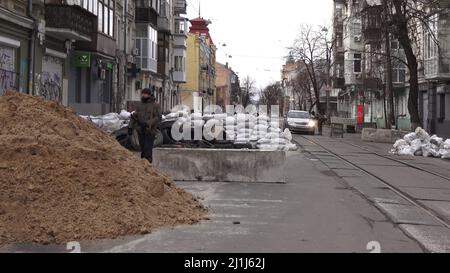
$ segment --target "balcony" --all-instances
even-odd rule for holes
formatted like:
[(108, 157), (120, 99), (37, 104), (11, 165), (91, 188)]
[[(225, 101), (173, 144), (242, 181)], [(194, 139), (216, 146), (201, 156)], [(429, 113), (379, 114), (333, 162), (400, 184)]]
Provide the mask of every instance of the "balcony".
[(116, 42), (114, 38), (106, 35), (102, 33), (96, 31), (96, 32), (92, 33), (90, 37), (90, 42), (84, 41), (77, 41), (75, 44), (76, 49), (82, 51), (87, 51), (98, 52), (112, 57), (115, 56), (116, 52)]
[(367, 6), (362, 12), (362, 31), (364, 38), (367, 43), (377, 42), (381, 41), (383, 24), (382, 21), (382, 16), (383, 10), (382, 6)]
[(174, 6), (174, 13), (177, 15), (183, 14), (187, 14), (187, 1), (185, 0), (175, 0), (173, 4)]
[(425, 60), (424, 64), (425, 70), (425, 79), (428, 80), (449, 80), (450, 78), (450, 58), (440, 57), (433, 57), (435, 58), (430, 58)]
[(343, 33), (344, 29), (343, 21), (342, 17), (339, 16), (335, 16), (333, 22), (333, 26), (335, 34), (336, 33)]
[(136, 7), (135, 10), (135, 19), (136, 23), (149, 23), (153, 25), (153, 26), (157, 26), (158, 22), (158, 14), (153, 8), (147, 7)]
[(75, 5), (68, 5), (46, 4), (45, 9), (46, 33), (53, 36), (61, 38), (65, 40), (72, 40), (90, 42), (92, 33), (96, 32), (96, 25), (97, 17), (91, 13), (80, 7)]
[(162, 31), (167, 33), (171, 33), (170, 16), (171, 16), (170, 12), (170, 6), (168, 2), (166, 1), (162, 1), (161, 4), (160, 14), (157, 19), (157, 26), (159, 31)]
[(163, 75), (167, 77), (169, 76), (170, 68), (169, 58), (170, 58), (169, 52), (170, 44), (170, 38), (169, 34), (168, 34), (160, 32), (158, 34), (158, 52), (157, 69), (157, 73), (161, 75)]

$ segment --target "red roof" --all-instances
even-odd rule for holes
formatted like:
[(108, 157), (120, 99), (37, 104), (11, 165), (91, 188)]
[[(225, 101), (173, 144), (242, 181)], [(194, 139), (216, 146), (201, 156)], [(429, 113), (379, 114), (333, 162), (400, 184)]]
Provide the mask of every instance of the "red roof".
[(190, 20), (191, 24), (190, 31), (188, 32), (201, 35), (203, 34), (204, 35), (210, 40), (212, 44), (214, 44), (212, 38), (211, 38), (208, 26), (211, 23), (208, 21), (201, 17), (200, 17)]

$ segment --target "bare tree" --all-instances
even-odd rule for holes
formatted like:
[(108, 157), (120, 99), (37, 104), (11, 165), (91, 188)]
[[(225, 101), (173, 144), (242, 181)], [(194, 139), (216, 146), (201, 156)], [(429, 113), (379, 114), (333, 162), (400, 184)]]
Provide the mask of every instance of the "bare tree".
[[(421, 38), (423, 33), (431, 34), (435, 43), (439, 46), (439, 41), (432, 31), (430, 19), (432, 14), (438, 14), (443, 12), (443, 8), (439, 3), (445, 1), (433, 0), (381, 0), (377, 5), (381, 8), (379, 12), (380, 19), (382, 23), (380, 27), (383, 34), (380, 43), (384, 41), (384, 50), (363, 50), (364, 55), (376, 55), (381, 56), (379, 65), (384, 67), (385, 75), (385, 97), (387, 101), (389, 111), (385, 111), (387, 127), (395, 123), (394, 102), (393, 98), (394, 96), (391, 73), (393, 66), (403, 64), (407, 67), (409, 74), (409, 93), (408, 108), (411, 119), (411, 127), (414, 129), (421, 125), (418, 100), (419, 94), (419, 55), (422, 49), (423, 51)], [(397, 39), (404, 52), (404, 57), (398, 55), (397, 52), (391, 52), (390, 43), (390, 39)]]
[[(312, 88), (310, 79), (306, 69), (299, 66), (297, 70), (297, 73), (291, 84), (292, 84), (293, 94), (298, 98), (294, 98), (297, 103), (300, 110), (311, 111), (315, 104), (312, 98)], [(307, 109), (307, 104), (311, 105), (309, 109)]]
[(326, 75), (331, 71), (331, 65), (329, 65), (329, 57), (327, 61), (328, 54), (328, 41), (324, 39), (323, 28), (318, 26), (316, 27), (309, 25), (301, 25), (300, 32), (291, 49), (291, 53), (294, 58), (304, 64), (304, 67), (314, 95), (310, 95), (310, 99), (312, 100), (311, 107), (317, 106), (318, 112), (324, 116), (325, 112), (319, 101), (320, 95), (320, 91), (327, 82)]
[(282, 101), (282, 96), (283, 92), (282, 87), (280, 83), (274, 83), (269, 85), (261, 91), (261, 95), (260, 102), (261, 104), (269, 106), (274, 105), (279, 105)]
[(255, 91), (256, 85), (256, 81), (248, 75), (243, 79), (241, 87), (240, 102), (244, 107), (247, 107), (251, 102), (251, 100)]
[[(419, 105), (418, 101), (419, 91), (419, 81), (418, 68), (419, 64), (415, 48), (420, 44), (418, 41), (418, 26), (420, 25), (426, 33), (434, 34), (430, 27), (430, 13), (437, 13), (441, 12), (438, 1), (434, 0), (384, 0), (387, 8), (388, 22), (390, 31), (398, 40), (405, 53), (407, 66), (409, 71), (409, 93), (408, 108), (411, 118), (412, 129), (418, 128), (421, 124), (419, 113)], [(438, 43), (438, 39), (434, 38), (435, 42)]]

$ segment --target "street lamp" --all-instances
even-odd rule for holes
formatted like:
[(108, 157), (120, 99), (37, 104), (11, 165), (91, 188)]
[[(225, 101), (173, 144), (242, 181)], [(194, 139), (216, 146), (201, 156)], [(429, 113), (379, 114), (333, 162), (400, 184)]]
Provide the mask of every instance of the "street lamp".
[(330, 49), (328, 45), (329, 41), (327, 39), (328, 32), (328, 28), (324, 26), (321, 30), (324, 34), (325, 45), (326, 53), (326, 62), (327, 62), (326, 66), (327, 71), (326, 72), (326, 78), (327, 76), (326, 83), (326, 114), (329, 121), (330, 118), (330, 97), (331, 87), (330, 78), (331, 62)]

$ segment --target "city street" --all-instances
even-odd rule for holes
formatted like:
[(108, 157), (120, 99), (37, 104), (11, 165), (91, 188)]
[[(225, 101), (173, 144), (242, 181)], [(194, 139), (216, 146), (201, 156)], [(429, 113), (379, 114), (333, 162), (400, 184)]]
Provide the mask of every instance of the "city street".
[[(202, 198), (202, 202), (209, 207), (209, 219), (193, 226), (180, 226), (173, 229), (161, 229), (149, 235), (128, 237), (111, 240), (81, 242), (81, 251), (86, 252), (313, 252), (349, 252), (368, 253), (369, 242), (379, 242), (381, 252), (450, 252), (450, 232), (448, 228), (450, 192), (450, 181), (387, 159), (383, 159), (373, 153), (352, 145), (362, 145), (366, 149), (386, 154), (389, 144), (362, 143), (357, 135), (346, 135), (344, 139), (332, 139), (326, 136), (309, 136), (295, 135), (294, 140), (302, 147), (299, 151), (289, 152), (286, 168), (287, 184), (274, 184), (181, 182), (177, 185)], [(397, 158), (419, 168), (424, 168), (429, 171), (440, 171), (441, 176), (448, 175), (447, 161), (416, 158)], [(2, 252), (54, 251), (67, 252), (64, 246), (13, 245), (0, 248)]]

